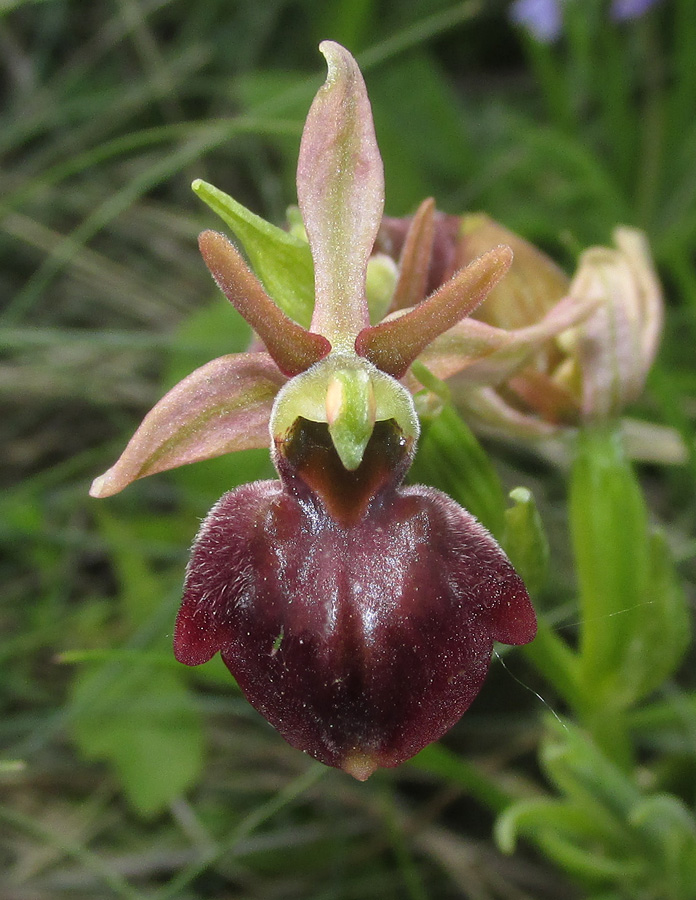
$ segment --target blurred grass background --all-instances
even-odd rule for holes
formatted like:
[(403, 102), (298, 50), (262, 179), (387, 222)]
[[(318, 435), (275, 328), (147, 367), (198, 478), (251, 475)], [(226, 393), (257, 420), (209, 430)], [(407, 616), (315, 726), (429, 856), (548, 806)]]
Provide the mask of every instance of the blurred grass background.
[[(304, 114), (325, 72), (316, 45), (326, 37), (342, 42), (356, 55), (366, 77), (386, 172), (388, 214), (407, 214), (427, 195), (452, 214), (482, 209), (551, 252), (570, 271), (579, 248), (608, 241), (616, 223), (647, 230), (666, 289), (668, 316), (664, 348), (636, 414), (679, 430), (691, 454), (685, 467), (640, 470), (653, 515), (663, 526), (694, 601), (696, 346), (696, 31), (691, 0), (666, 0), (643, 19), (620, 26), (609, 23), (600, 0), (588, 2), (558, 46), (541, 46), (509, 24), (507, 3), (439, 0), (197, 0), (37, 0), (0, 2), (0, 256), (1, 563), (0, 896), (4, 900), (57, 898), (413, 898), (598, 898), (528, 845), (505, 857), (490, 839), (494, 817), (510, 799), (540, 790), (536, 754), (545, 714), (560, 702), (517, 652), (494, 666), (483, 694), (451, 735), (412, 764), (359, 785), (290, 749), (243, 700), (217, 661), (190, 673), (172, 661), (169, 646), (187, 551), (201, 517), (224, 490), (270, 471), (266, 452), (244, 453), (140, 482), (112, 501), (98, 504), (86, 496), (90, 480), (111, 464), (146, 411), (174, 381), (211, 358), (243, 348), (249, 335), (214, 287), (195, 247), (199, 230), (218, 225), (189, 190), (192, 178), (204, 178), (278, 224), (295, 198), (294, 170)], [(562, 474), (531, 454), (496, 445), (490, 450), (506, 485), (533, 486), (552, 539), (553, 565), (547, 600), (571, 635), (575, 620)], [(686, 728), (659, 736), (659, 716), (644, 724), (653, 740), (649, 764), (688, 804), (695, 800), (696, 741), (691, 710)], [(692, 669), (685, 665), (677, 687), (694, 690)]]

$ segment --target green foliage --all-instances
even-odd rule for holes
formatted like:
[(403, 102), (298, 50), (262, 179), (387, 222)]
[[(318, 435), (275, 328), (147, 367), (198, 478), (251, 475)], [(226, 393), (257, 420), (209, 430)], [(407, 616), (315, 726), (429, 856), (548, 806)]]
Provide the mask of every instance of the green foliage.
[(579, 676), (592, 708), (610, 716), (647, 696), (674, 672), (689, 642), (689, 616), (685, 598), (676, 580), (663, 538), (652, 534), (640, 486), (623, 452), (618, 434), (606, 429), (587, 429), (580, 436), (570, 482), (569, 515), (576, 562), (582, 623)]
[(159, 814), (199, 779), (204, 761), (204, 743), (200, 717), (180, 674), (169, 662), (149, 664), (137, 656), (129, 655), (122, 661), (101, 666), (86, 665), (75, 681), (73, 688), (73, 733), (84, 758), (106, 760), (112, 764), (128, 799), (138, 811), (147, 816)]
[(200, 180), (195, 180), (192, 187), (195, 193), (225, 221), (242, 244), (254, 271), (259, 277), (268, 293), (286, 314), (305, 327), (309, 326), (314, 305), (314, 279), (313, 266), (308, 243), (295, 235), (270, 224), (260, 217), (252, 213), (222, 191)]
[(696, 874), (696, 821), (685, 804), (673, 796), (640, 788), (636, 779), (609, 762), (588, 736), (570, 722), (553, 722), (542, 748), (542, 761), (549, 779), (559, 793), (559, 798), (542, 797), (513, 803), (497, 821), (496, 836), (502, 848), (510, 853), (519, 835), (531, 839), (561, 866), (590, 888), (592, 897), (598, 897), (601, 890), (613, 889), (613, 896), (630, 900), (688, 900), (692, 897)]
[(539, 597), (547, 581), (549, 565), (549, 548), (548, 541), (534, 497), (527, 488), (516, 488), (509, 494), (515, 505), (505, 510), (505, 527), (502, 543), (515, 568), (522, 575), (531, 597)]
[[(156, 655), (145, 647), (115, 651), (102, 663), (90, 663), (88, 653), (73, 684), (70, 714), (75, 739), (86, 759), (104, 759), (112, 764), (129, 800), (138, 811), (147, 816), (157, 815), (199, 779), (203, 764), (204, 742), (201, 720), (180, 668), (172, 664), (165, 641), (155, 640)], [(101, 514), (102, 529), (110, 547), (120, 590), (121, 620), (127, 634), (147, 629), (161, 604), (163, 579), (154, 575), (143, 556), (129, 529), (112, 517)], [(72, 654), (71, 661), (79, 661), (79, 654)]]
[(430, 484), (446, 493), (471, 512), (494, 535), (500, 539), (503, 528), (505, 502), (503, 489), (499, 478), (489, 458), (471, 430), (451, 406), (445, 406), (434, 418), (422, 417), (422, 431), (417, 455), (408, 477), (414, 482)]

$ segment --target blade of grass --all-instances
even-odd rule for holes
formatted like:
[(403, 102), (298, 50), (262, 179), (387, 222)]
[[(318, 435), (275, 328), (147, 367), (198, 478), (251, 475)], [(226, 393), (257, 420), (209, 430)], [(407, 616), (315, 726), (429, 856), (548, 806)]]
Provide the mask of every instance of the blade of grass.
[(83, 845), (68, 838), (46, 827), (32, 818), (6, 806), (0, 804), (0, 819), (12, 827), (42, 841), (51, 847), (72, 858), (97, 877), (99, 881), (116, 896), (128, 900), (146, 900), (146, 895), (135, 888), (117, 872), (112, 869), (96, 854)]
[(329, 771), (326, 767), (314, 762), (302, 775), (294, 779), (267, 801), (259, 805), (246, 816), (234, 827), (229, 835), (214, 848), (203, 854), (201, 858), (184, 869), (163, 888), (154, 895), (157, 900), (170, 900), (178, 895), (223, 857), (232, 852), (237, 844), (316, 784)]

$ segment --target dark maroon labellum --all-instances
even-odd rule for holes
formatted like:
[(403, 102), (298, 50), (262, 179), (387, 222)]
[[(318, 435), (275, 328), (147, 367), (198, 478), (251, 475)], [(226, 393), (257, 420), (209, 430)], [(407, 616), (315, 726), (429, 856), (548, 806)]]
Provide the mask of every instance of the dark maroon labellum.
[(444, 494), (428, 487), (399, 487), (409, 463), (412, 448), (393, 421), (377, 423), (361, 464), (353, 473), (342, 468), (325, 425), (300, 419), (275, 454), (281, 480), (246, 485), (226, 494), (210, 512), (196, 539), (175, 634), (175, 657), (190, 666), (206, 662), (218, 651), (249, 700), (293, 746), (364, 781), (379, 766), (397, 766), (448, 730), (471, 704), (486, 677), (494, 640), (520, 645), (533, 639), (537, 623), (525, 587), (492, 536), (469, 514)]

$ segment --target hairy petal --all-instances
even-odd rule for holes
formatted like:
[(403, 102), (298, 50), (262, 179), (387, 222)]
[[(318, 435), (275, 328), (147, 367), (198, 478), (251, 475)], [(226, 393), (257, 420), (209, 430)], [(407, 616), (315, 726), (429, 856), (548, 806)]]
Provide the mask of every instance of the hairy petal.
[(276, 364), (286, 376), (292, 376), (304, 371), (329, 353), (331, 346), (328, 340), (322, 335), (309, 332), (288, 317), (269, 297), (260, 283), (249, 269), (236, 249), (224, 235), (213, 231), (204, 231), (199, 237), (199, 246), (205, 262), (220, 289), (259, 336)]
[(396, 378), (402, 378), (411, 364), (435, 338), (447, 331), (475, 309), (506, 273), (512, 262), (512, 252), (509, 247), (502, 245), (486, 253), (458, 272), (436, 292), (408, 312), (361, 331), (356, 341), (356, 351), (382, 370)]
[(207, 518), (196, 541), (175, 633), (175, 655), (190, 666), (206, 661), (218, 650), (249, 700), (293, 746), (364, 781), (378, 766), (396, 766), (447, 731), (471, 704), (487, 674), (494, 640), (518, 644), (532, 640), (537, 624), (524, 586), (497, 544), (475, 519), (442, 493), (424, 486), (383, 492), (360, 519), (345, 527), (337, 523), (319, 502), (302, 502), (278, 481), (246, 485), (224, 496)]
[(93, 482), (90, 493), (94, 497), (106, 497), (117, 493), (138, 478), (237, 450), (267, 446), (269, 442), (268, 424), (274, 398), (286, 380), (267, 353), (246, 353), (221, 357), (199, 368), (169, 391), (147, 415), (115, 465)]
[(365, 289), (367, 262), (373, 247), (382, 216), (384, 199), (383, 167), (376, 141), (370, 106), (363, 78), (355, 61), (349, 52), (334, 42), (325, 41), (319, 46), (328, 63), (328, 76), (310, 108), (302, 137), (297, 174), (298, 201), (314, 259), (316, 299), (311, 329), (326, 336), (334, 348), (350, 350), (357, 334), (369, 321)]

